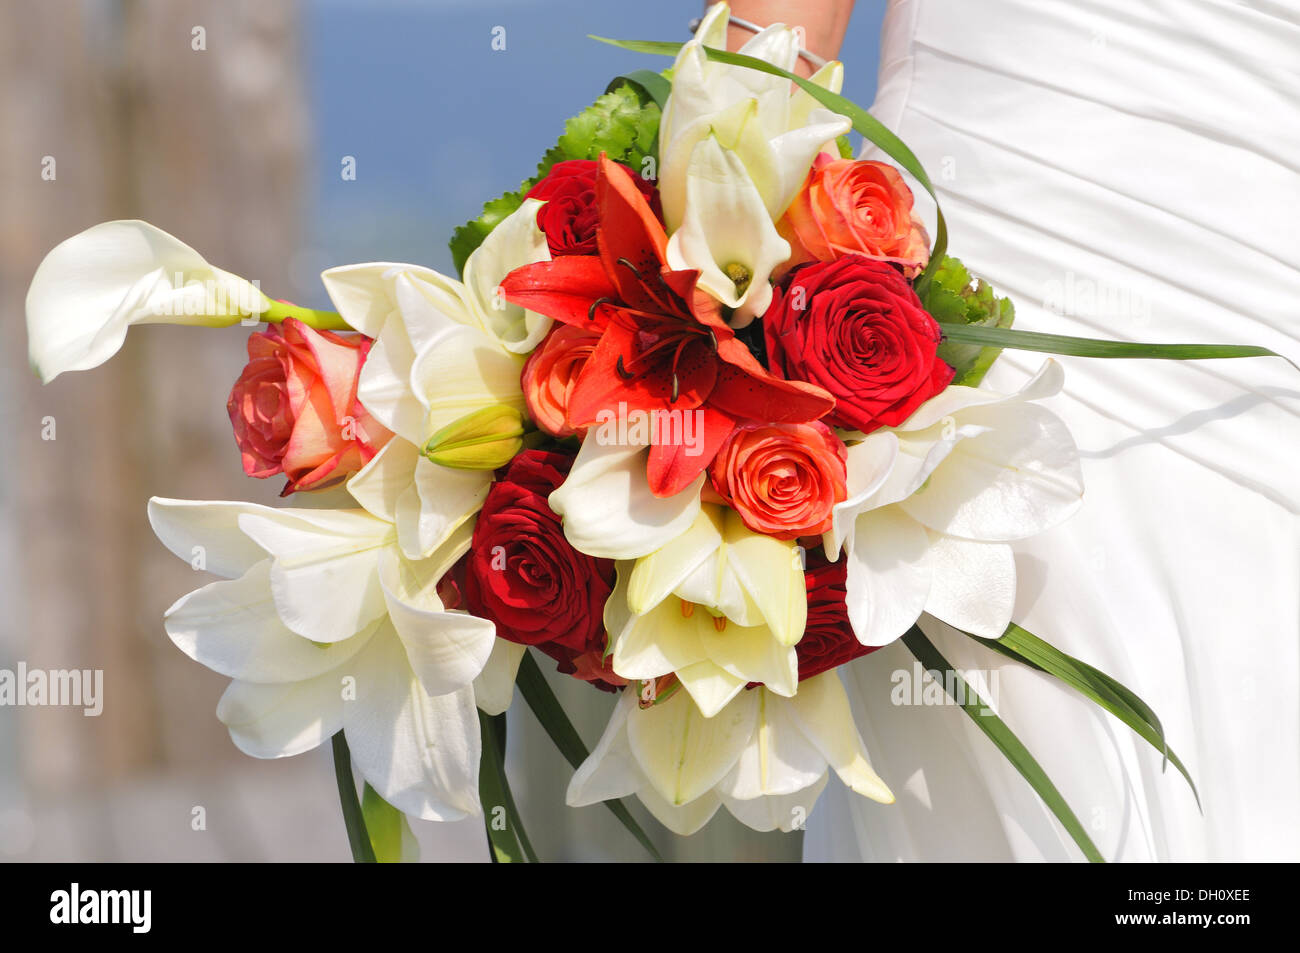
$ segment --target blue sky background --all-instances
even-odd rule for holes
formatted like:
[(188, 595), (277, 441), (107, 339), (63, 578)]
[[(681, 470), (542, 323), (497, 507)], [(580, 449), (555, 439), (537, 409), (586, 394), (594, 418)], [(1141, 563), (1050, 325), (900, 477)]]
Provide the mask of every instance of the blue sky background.
[[(564, 121), (591, 103), (614, 75), (638, 68), (664, 68), (669, 60), (622, 51), (587, 39), (588, 33), (619, 38), (681, 40), (688, 38), (688, 21), (702, 12), (701, 0), (659, 0), (653, 3), (598, 3), (582, 0), (317, 0), (303, 5), (305, 62), (313, 126), (312, 163), (302, 249), (293, 263), (296, 300), (311, 307), (327, 304), (317, 276), (326, 266), (372, 260), (406, 261), (454, 273), (446, 242), (455, 226), (477, 215), (484, 200), (517, 187), (561, 133)], [(864, 106), (874, 99), (883, 0), (859, 0), (841, 57), (846, 63), (845, 94)], [(342, 157), (356, 157), (357, 180), (341, 179)], [(490, 44), (494, 26), (505, 27), (506, 50), (494, 51)]]

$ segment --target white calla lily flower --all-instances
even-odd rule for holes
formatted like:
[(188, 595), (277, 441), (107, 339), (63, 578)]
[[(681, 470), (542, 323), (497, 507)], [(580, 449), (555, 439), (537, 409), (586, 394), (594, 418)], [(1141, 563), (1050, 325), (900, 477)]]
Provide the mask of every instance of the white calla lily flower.
[(619, 581), (606, 606), (613, 670), (623, 678), (649, 680), (673, 673), (708, 718), (720, 713), (750, 682), (761, 682), (777, 695), (792, 696), (798, 686), (798, 661), (794, 646), (803, 635), (808, 606), (799, 550), (793, 541), (784, 541), (748, 530), (734, 510), (705, 503), (687, 531), (630, 567), (620, 566)]
[(342, 729), (360, 773), (386, 801), (408, 814), (432, 820), (451, 820), (478, 813), (477, 778), (480, 745), (474, 684), (484, 684), (491, 710), (501, 710), (510, 652), (506, 649), (488, 673), (489, 660), (498, 653), (492, 622), (445, 608), (437, 593), (437, 582), (469, 548), (472, 526), (464, 522), (430, 558), (413, 562), (401, 554), (394, 525), (363, 510), (277, 509), (248, 503), (179, 501), (153, 498), (148, 516), (160, 540), (178, 556), (223, 578), (183, 596), (166, 613), (165, 628), (174, 643), (193, 659), (233, 679), (217, 709), (238, 748), (257, 758), (285, 757), (312, 749)]
[(639, 707), (635, 688), (625, 689), (597, 746), (576, 772), (567, 790), (567, 804), (581, 806), (635, 794), (659, 821), (679, 835), (695, 833), (724, 805), (741, 822), (758, 831), (801, 829), (832, 769), (855, 792), (883, 803), (893, 803), (893, 795), (872, 768), (838, 674), (826, 672), (802, 682), (793, 697), (783, 697), (761, 686), (741, 693), (711, 717), (706, 717), (687, 692), (680, 691), (648, 708)]
[[(820, 106), (801, 89), (791, 93), (789, 80), (754, 70), (710, 61), (702, 47), (726, 48), (727, 4), (715, 4), (709, 9), (694, 38), (683, 46), (674, 63), (672, 90), (664, 109), (659, 131), (660, 151), (659, 187), (669, 235), (684, 223), (688, 210), (688, 170), (697, 142), (716, 134), (724, 147), (733, 150), (749, 174), (773, 222), (779, 219), (800, 188), (817, 153), (852, 128), (850, 120)], [(754, 36), (738, 51), (787, 70), (795, 68), (799, 46), (796, 31), (776, 23)], [(838, 93), (844, 75), (839, 62), (829, 63), (815, 74), (811, 81)]]
[(847, 462), (849, 487), (863, 487), (834, 508), (832, 529), (823, 538), (828, 557), (847, 552), (847, 603), (853, 628), (863, 645), (880, 646), (899, 638), (923, 612), (980, 637), (998, 638), (1010, 623), (1016, 591), (1016, 570), (1009, 542), (1038, 534), (1067, 519), (1081, 504), (1083, 487), (1077, 447), (1064, 423), (1050, 411), (1031, 403), (1060, 391), (1064, 375), (1059, 363), (1050, 359), (1018, 393), (1006, 394), (954, 385), (924, 404), (906, 421), (892, 430), (875, 432), (849, 448)]
[(119, 350), (131, 325), (160, 323), (226, 328), (267, 309), (271, 304), (254, 283), (210, 265), (192, 247), (144, 221), (111, 221), (94, 226), (60, 243), (46, 255), (33, 277), (26, 299), (26, 309), (30, 364), (46, 384), (62, 372), (91, 369), (105, 362)]

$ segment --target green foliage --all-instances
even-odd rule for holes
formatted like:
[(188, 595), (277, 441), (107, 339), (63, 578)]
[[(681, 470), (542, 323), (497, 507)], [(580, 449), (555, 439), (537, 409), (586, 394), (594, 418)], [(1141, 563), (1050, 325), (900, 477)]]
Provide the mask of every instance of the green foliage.
[(519, 208), (526, 193), (560, 161), (579, 159), (596, 159), (603, 152), (611, 158), (639, 171), (646, 156), (654, 156), (661, 109), (642, 84), (627, 80), (598, 98), (591, 106), (566, 122), (565, 130), (555, 145), (546, 152), (534, 176), (524, 181), (518, 190), (487, 202), (480, 217), (456, 229), (450, 244), (457, 271), (462, 271), (467, 258), (502, 220)]
[[(1006, 329), (1011, 327), (1014, 319), (1014, 307), (1009, 299), (995, 296), (991, 287), (981, 279), (973, 279), (966, 267), (956, 258), (946, 255), (941, 264), (933, 271), (930, 283), (924, 290), (922, 302), (927, 311), (942, 325), (963, 325)], [(938, 356), (955, 369), (954, 384), (970, 386), (978, 385), (1000, 352), (999, 348), (987, 347), (945, 339), (939, 346)]]

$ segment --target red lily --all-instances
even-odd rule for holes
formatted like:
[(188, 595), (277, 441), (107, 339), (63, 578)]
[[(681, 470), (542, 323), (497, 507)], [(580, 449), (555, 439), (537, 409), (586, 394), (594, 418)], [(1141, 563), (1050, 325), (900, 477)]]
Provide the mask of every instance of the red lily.
[(663, 497), (681, 492), (705, 469), (739, 420), (757, 419), (795, 424), (818, 419), (834, 408), (834, 397), (816, 385), (781, 379), (767, 372), (723, 320), (719, 303), (697, 287), (698, 270), (670, 270), (666, 261), (667, 235), (627, 170), (601, 155), (597, 179), (597, 256), (566, 256), (517, 268), (501, 283), (505, 298), (514, 303), (568, 324), (601, 331), (601, 338), (574, 385), (567, 412), (574, 427), (593, 426), (600, 411), (616, 409), (621, 401), (629, 412), (698, 411), (703, 435), (699, 447), (655, 442), (651, 448), (646, 474), (653, 494)]

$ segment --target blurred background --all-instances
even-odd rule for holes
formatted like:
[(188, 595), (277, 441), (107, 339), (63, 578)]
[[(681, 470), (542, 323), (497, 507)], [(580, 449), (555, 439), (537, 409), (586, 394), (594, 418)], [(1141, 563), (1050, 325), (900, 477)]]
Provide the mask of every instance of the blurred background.
[[(683, 40), (702, 0), (596, 4), (574, 0), (51, 0), (0, 5), (0, 318), (8, 343), (0, 356), (0, 413), (7, 478), (0, 487), (0, 668), (103, 669), (105, 707), (98, 718), (75, 709), (0, 707), (0, 860), (350, 860), (327, 747), (296, 758), (262, 763), (238, 753), (214, 713), (227, 680), (189, 660), (167, 640), (160, 621), (167, 606), (196, 585), (194, 572), (155, 541), (144, 514), (149, 496), (276, 502), (280, 482), (245, 478), (225, 414), (225, 399), (245, 361), (246, 329), (136, 328), (111, 363), (42, 386), (27, 367), (23, 300), (36, 265), (57, 242), (100, 221), (140, 217), (180, 237), (216, 266), (260, 282), (263, 292), (308, 306), (329, 307), (318, 273), (333, 265), (376, 260), (418, 263), (454, 274), (446, 243), (455, 226), (477, 215), (483, 201), (519, 186), (571, 116), (593, 101), (614, 74), (668, 63), (594, 43), (586, 35)], [(518, 697), (510, 713), (510, 775), (527, 830), (543, 860), (640, 860), (646, 856), (605, 808), (563, 806), (570, 770)], [(671, 860), (797, 860), (800, 835), (755, 835), (721, 811), (701, 834), (682, 840), (664, 831), (634, 802), (631, 807)], [(842, 54), (847, 67), (845, 94), (865, 106), (873, 101), (883, 0), (859, 0)], [(424, 860), (488, 860), (481, 820), (444, 825), (414, 821)], [(571, 679), (555, 677), (555, 688), (590, 748), (605, 724), (613, 699)], [(340, 174), (350, 156), (356, 179)]]

